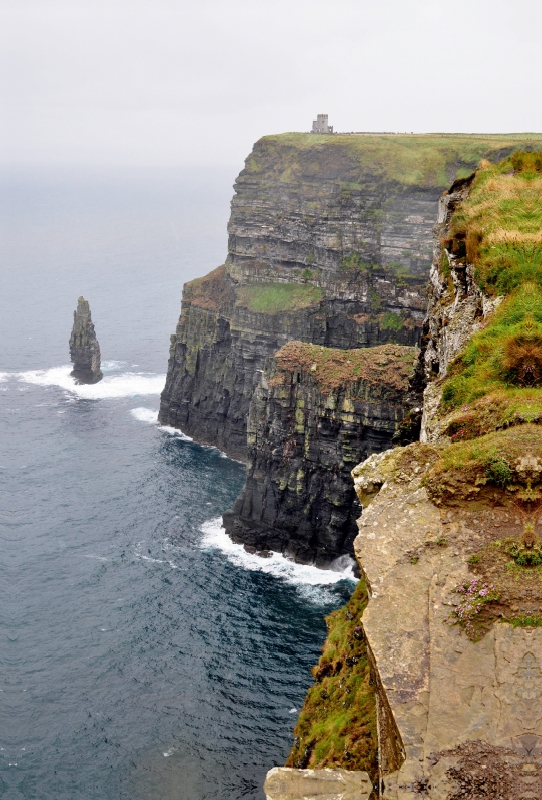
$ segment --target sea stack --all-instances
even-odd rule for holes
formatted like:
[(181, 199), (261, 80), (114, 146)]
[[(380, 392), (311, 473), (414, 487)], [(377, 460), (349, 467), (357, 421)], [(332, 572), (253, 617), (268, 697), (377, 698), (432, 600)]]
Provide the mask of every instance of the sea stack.
[(78, 300), (78, 306), (74, 314), (74, 321), (69, 343), (70, 347), (70, 356), (74, 366), (71, 374), (78, 384), (93, 384), (98, 382), (102, 379), (100, 350), (91, 316), (89, 304), (81, 295)]

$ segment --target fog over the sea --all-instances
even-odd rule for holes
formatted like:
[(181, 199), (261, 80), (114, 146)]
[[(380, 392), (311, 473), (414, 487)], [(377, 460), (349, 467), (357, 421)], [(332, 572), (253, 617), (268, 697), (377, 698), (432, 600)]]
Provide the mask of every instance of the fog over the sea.
[(541, 131), (542, 107), (538, 101), (542, 54), (542, 5), (531, 0), (378, 0), (55, 0), (2, 0), (0, 20), (1, 127), (0, 160), (2, 164), (78, 164), (164, 166), (241, 165), (253, 142), (265, 133), (308, 130), (316, 112), (327, 112), (337, 131)]

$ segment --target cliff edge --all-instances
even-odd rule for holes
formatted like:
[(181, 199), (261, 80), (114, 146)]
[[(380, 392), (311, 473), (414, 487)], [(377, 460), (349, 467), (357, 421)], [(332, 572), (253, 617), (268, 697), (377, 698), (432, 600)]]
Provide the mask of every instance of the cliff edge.
[(267, 361), (289, 340), (348, 350), (391, 343), (413, 346), (418, 342), (426, 305), (425, 288), (432, 252), (431, 232), (438, 198), (454, 178), (469, 175), (483, 156), (495, 161), (534, 137), (465, 135), (337, 135), (285, 134), (265, 137), (257, 142), (236, 182), (230, 221), (228, 254), (225, 265), (185, 286), (180, 320), (171, 341), (166, 385), (161, 397), (160, 422), (180, 429), (203, 443), (215, 445), (234, 458), (247, 459), (247, 421), (249, 405)]
[(351, 471), (354, 465), (371, 454), (389, 449), (395, 432), (406, 413), (404, 399), (417, 350), (412, 347), (391, 344), (352, 350), (340, 350), (291, 341), (280, 349), (264, 370), (251, 402), (248, 421), (248, 453), (246, 483), (232, 510), (224, 514), (224, 527), (233, 540), (256, 552), (273, 550), (297, 561), (325, 568), (340, 556), (353, 557), (353, 541), (357, 532), (356, 520), (360, 512), (351, 478)]
[[(495, 165), (485, 161), (470, 179), (456, 182), (440, 201), (428, 311), (418, 368), (425, 378), (422, 441), (371, 456), (352, 471), (356, 492), (363, 509), (354, 546), (363, 577), (357, 593), (367, 591), (365, 604), (339, 611), (344, 649), (365, 644), (367, 668), (350, 660), (350, 671), (369, 681), (376, 702), (377, 776), (375, 794), (387, 800), (458, 800), (542, 798), (542, 713), (540, 683), (542, 672), (542, 428), (542, 152), (517, 153)], [(313, 755), (328, 753), (335, 736), (337, 716), (347, 675), (335, 687), (336, 699), (321, 684), (338, 666), (325, 670), (326, 654), (340, 635), (333, 624), (307, 702), (320, 697), (317, 719), (301, 716), (290, 758), (305, 758), (305, 766), (323, 767)], [(355, 759), (335, 750), (333, 766), (373, 773), (374, 755), (369, 747)], [(371, 731), (370, 695), (364, 691), (358, 709)]]

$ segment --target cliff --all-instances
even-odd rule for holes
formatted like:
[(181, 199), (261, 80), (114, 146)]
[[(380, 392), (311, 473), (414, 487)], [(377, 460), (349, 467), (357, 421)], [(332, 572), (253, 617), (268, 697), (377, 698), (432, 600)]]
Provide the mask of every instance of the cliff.
[[(379, 796), (388, 800), (458, 800), (538, 798), (542, 796), (542, 712), (540, 686), (542, 663), (542, 430), (542, 153), (516, 153), (495, 166), (485, 161), (470, 180), (454, 184), (440, 204), (427, 320), (419, 368), (425, 380), (422, 441), (372, 456), (353, 470), (356, 491), (363, 510), (354, 547), (369, 599), (358, 624), (365, 643), (377, 708)], [(351, 770), (371, 769), (364, 757), (350, 763)], [(324, 720), (320, 717), (320, 737), (330, 736)], [(343, 758), (336, 765), (349, 768)]]
[(180, 428), (201, 442), (216, 445), (234, 458), (247, 459), (246, 428), (249, 405), (267, 360), (288, 341), (294, 340), (333, 348), (352, 349), (395, 343), (412, 346), (418, 341), (426, 304), (425, 287), (432, 249), (431, 231), (438, 197), (454, 177), (468, 175), (483, 157), (495, 160), (534, 137), (511, 136), (409, 135), (320, 136), (305, 133), (263, 137), (255, 146), (236, 182), (229, 227), (229, 244), (226, 265), (184, 287), (182, 310), (176, 332), (172, 335), (166, 385), (161, 398), (160, 422)]
[(74, 320), (69, 343), (71, 360), (74, 366), (71, 374), (79, 384), (93, 384), (98, 382), (102, 379), (100, 350), (91, 316), (89, 303), (81, 296), (78, 300), (78, 306), (74, 313)]
[(248, 423), (248, 454), (246, 483), (232, 510), (224, 515), (224, 525), (229, 535), (249, 549), (278, 551), (298, 561), (325, 567), (339, 556), (352, 553), (352, 543), (357, 532), (356, 519), (360, 512), (350, 474), (353, 466), (370, 454), (388, 449), (397, 426), (405, 414), (403, 400), (416, 352), (414, 348), (392, 345), (346, 351), (292, 342), (280, 349), (263, 373), (251, 402)]

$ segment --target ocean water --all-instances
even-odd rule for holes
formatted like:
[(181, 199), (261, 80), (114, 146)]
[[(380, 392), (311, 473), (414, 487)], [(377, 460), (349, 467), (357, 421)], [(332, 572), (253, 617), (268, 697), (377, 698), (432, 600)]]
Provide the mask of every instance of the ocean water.
[[(295, 565), (279, 557), (261, 560), (228, 541), (220, 527), (220, 514), (233, 503), (243, 481), (243, 465), (156, 422), (159, 394), (164, 383), (170, 334), (175, 328), (183, 282), (215, 267), (224, 259), (232, 177), (228, 172), (104, 171), (69, 173), (38, 170), (2, 174), (0, 293), (0, 795), (11, 800), (185, 800), (263, 798), (261, 786), (267, 768), (284, 761), (291, 742), (291, 733), (325, 634), (324, 615), (344, 602), (354, 586), (348, 571), (326, 572)], [(73, 310), (81, 293), (89, 300), (101, 348), (105, 380), (94, 386), (76, 387), (69, 376), (68, 342)]]

